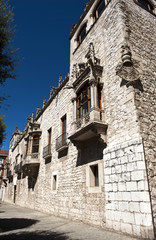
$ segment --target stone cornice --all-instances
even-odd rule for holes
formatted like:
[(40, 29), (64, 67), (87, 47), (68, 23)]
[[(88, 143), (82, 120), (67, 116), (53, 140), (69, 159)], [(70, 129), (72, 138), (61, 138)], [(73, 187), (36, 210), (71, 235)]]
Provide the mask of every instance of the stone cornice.
[(67, 76), (63, 82), (61, 84), (56, 90), (55, 92), (50, 98), (45, 105), (41, 110), (37, 116), (36, 116), (35, 120), (36, 122), (39, 118), (47, 108), (50, 104), (60, 91), (66, 84), (69, 80), (69, 76)]

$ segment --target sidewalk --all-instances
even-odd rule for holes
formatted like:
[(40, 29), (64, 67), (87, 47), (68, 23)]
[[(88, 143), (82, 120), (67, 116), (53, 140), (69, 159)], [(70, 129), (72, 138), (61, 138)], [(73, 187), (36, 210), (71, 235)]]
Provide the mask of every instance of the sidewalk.
[(7, 203), (0, 203), (0, 240), (28, 240), (30, 237), (30, 240), (136, 240), (138, 239), (122, 235), (91, 226), (82, 223), (74, 222), (70, 220), (57, 217), (29, 209), (20, 207), (15, 205), (5, 204)]

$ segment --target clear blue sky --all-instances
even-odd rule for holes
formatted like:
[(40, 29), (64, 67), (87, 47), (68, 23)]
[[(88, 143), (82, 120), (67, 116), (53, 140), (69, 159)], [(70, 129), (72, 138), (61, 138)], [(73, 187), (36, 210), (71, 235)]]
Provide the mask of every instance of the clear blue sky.
[(1, 112), (6, 116), (5, 120), (7, 127), (7, 137), (3, 145), (2, 149), (9, 150), (9, 142), (12, 134), (16, 126), (22, 131), (25, 127), (27, 120), (27, 118), (33, 111), (36, 112), (36, 107), (42, 107), (43, 100), (45, 96), (49, 99), (50, 90), (50, 86), (57, 86), (59, 77), (59, 74), (63, 74), (63, 78), (69, 73), (69, 62), (70, 44), (69, 39), (70, 29), (73, 23), (77, 23), (84, 10), (87, 0), (67, 0), (65, 1), (61, 0), (57, 1), (51, 0), (10, 0), (10, 4), (14, 7), (16, 30), (17, 29), (13, 45), (17, 48), (19, 48), (18, 54), (22, 60), (16, 71), (18, 75), (16, 80), (7, 80), (4, 88), (0, 87), (3, 94), (10, 95), (9, 100), (5, 102), (10, 105), (7, 111), (1, 108)]

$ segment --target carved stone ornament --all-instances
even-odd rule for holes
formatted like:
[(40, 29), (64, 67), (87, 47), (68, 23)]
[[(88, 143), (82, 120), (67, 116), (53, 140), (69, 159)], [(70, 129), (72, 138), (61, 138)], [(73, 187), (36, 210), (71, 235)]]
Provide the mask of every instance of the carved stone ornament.
[(95, 53), (93, 43), (91, 43), (90, 42), (89, 47), (87, 54), (85, 55), (86, 61), (87, 62), (84, 62), (76, 64), (73, 65), (72, 74), (72, 78), (75, 80), (73, 84), (74, 89), (76, 89), (78, 85), (82, 83), (86, 78), (89, 78), (91, 84), (92, 83), (97, 83), (98, 77), (101, 77), (102, 75), (103, 68), (104, 67), (100, 66), (100, 61), (99, 59), (95, 57)]
[(126, 85), (127, 86), (133, 85), (132, 86), (136, 85), (136, 82), (140, 81), (140, 79), (139, 66), (135, 60), (132, 60), (131, 55), (132, 57), (131, 51), (129, 46), (125, 43), (121, 48), (122, 48), (121, 52), (121, 56), (122, 62), (119, 63), (116, 68), (116, 74), (125, 81)]

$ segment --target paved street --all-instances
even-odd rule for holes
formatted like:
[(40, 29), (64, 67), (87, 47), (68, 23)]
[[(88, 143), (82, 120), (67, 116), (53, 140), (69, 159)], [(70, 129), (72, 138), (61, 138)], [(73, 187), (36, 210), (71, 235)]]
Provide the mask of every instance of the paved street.
[(32, 240), (92, 240), (135, 240), (136, 238), (129, 237), (112, 232), (103, 230), (103, 229), (93, 227), (86, 224), (75, 222), (66, 219), (60, 218), (26, 208), (22, 208), (18, 206), (4, 203), (0, 203), (0, 240), (28, 240), (29, 238)]

